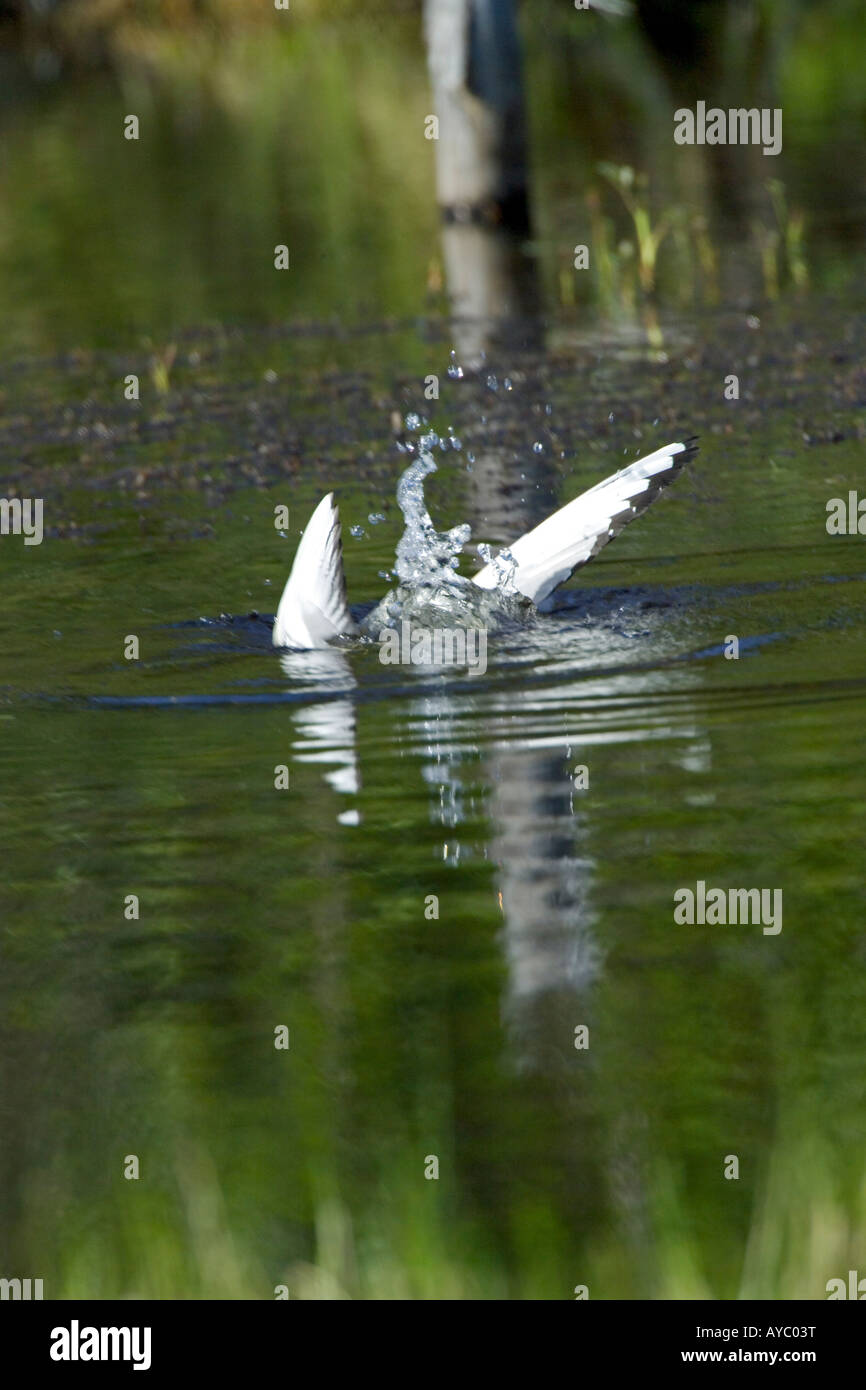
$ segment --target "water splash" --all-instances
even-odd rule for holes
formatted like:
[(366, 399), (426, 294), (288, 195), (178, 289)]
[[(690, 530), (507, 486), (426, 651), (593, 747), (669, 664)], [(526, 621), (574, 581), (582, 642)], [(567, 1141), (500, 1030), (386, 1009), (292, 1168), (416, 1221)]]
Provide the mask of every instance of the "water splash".
[(496, 577), (495, 590), (502, 595), (518, 595), (515, 583), (515, 577), (518, 566), (518, 562), (511, 551), (506, 546), (494, 553), (491, 547), (481, 542), (478, 546), (478, 553), (486, 564), (490, 565)]
[(390, 591), (364, 621), (363, 630), (376, 638), (380, 630), (405, 618), (416, 625), (441, 626), (501, 627), (512, 619), (525, 619), (528, 603), (514, 588), (513, 576), (517, 563), (507, 549), (493, 557), (489, 547), (478, 546), (483, 559), (493, 564), (499, 581), (495, 590), (481, 589), (457, 571), (460, 555), (471, 537), (471, 527), (465, 522), (443, 532), (437, 531), (429, 514), (424, 497), (424, 480), (438, 468), (432, 452), (442, 441), (432, 431), (419, 438), (417, 455), (398, 481), (396, 496), (406, 524), (397, 546), (395, 571), (399, 587)]
[(403, 473), (397, 486), (397, 501), (404, 516), (405, 530), (398, 544), (395, 571), (400, 582), (414, 587), (423, 585), (432, 587), (465, 586), (469, 581), (456, 573), (460, 554), (471, 536), (471, 527), (466, 522), (440, 533), (435, 528), (427, 510), (424, 495), (424, 479), (438, 469), (432, 451), (440, 442), (437, 434), (430, 432), (419, 440), (419, 455)]

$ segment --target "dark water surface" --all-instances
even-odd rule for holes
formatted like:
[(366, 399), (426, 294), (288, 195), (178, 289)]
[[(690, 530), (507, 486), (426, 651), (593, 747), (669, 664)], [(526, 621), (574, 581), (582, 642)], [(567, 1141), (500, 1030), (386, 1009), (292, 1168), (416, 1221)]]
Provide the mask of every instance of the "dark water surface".
[[(242, 140), (201, 114), (129, 178), (97, 89), (6, 129), (6, 208), (31, 210), (0, 225), (0, 286), (8, 315), (0, 373), (0, 495), (44, 498), (45, 543), (0, 540), (0, 1275), (44, 1278), (46, 1297), (270, 1298), (279, 1283), (294, 1297), (569, 1298), (583, 1284), (593, 1298), (824, 1297), (826, 1283), (866, 1260), (866, 958), (863, 875), (864, 539), (826, 533), (827, 500), (865, 490), (866, 326), (860, 257), (864, 203), (853, 171), (843, 217), (814, 211), (809, 284), (774, 297), (735, 243), (719, 243), (732, 284), (715, 305), (663, 297), (649, 347), (640, 311), (600, 316), (557, 299), (564, 249), (583, 239), (569, 149), (548, 126), (537, 86), (540, 319), (472, 372), (437, 297), (435, 200), (393, 110), (427, 110), (415, 67), (379, 100), (381, 69), (324, 47), (307, 56), (331, 95), (303, 127), (304, 85)], [(384, 594), (402, 526), (393, 491), (407, 460), (392, 417), (414, 411), (452, 439), (426, 492), (438, 527), (471, 521), (474, 541), (504, 542), (630, 459), (697, 432), (701, 453), (672, 489), (525, 629), (490, 637), (485, 673), (382, 665), (376, 649), (281, 659), (268, 628), (308, 513), (327, 489), (339, 493), (350, 601), (367, 607)], [(673, 894), (697, 885), (782, 890), (783, 926), (677, 924)], [(286, 237), (302, 259), (291, 292), (273, 291), (272, 245)], [(369, 127), (346, 148), (343, 75), (352, 68)], [(819, 182), (807, 141), (785, 172), (801, 196)], [(296, 183), (269, 164), (277, 129)], [(141, 401), (123, 399), (128, 373), (141, 378)], [(427, 374), (440, 376), (440, 400), (424, 400)], [(285, 536), (273, 526), (278, 505), (292, 509)], [(739, 375), (740, 399), (724, 399), (728, 374)]]

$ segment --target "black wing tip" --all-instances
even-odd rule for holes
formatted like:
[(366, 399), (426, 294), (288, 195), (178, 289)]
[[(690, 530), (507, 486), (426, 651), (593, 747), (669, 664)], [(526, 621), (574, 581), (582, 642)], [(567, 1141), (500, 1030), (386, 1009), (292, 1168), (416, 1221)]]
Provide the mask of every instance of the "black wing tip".
[(659, 475), (670, 480), (680, 472), (699, 452), (699, 446), (698, 442), (699, 436), (695, 435), (688, 438), (682, 442), (680, 447), (669, 455), (669, 471), (667, 475)]
[(663, 491), (678, 478), (685, 466), (699, 451), (698, 436), (694, 435), (681, 442), (681, 446), (669, 454), (667, 470), (654, 475), (650, 481), (650, 485), (640, 499), (633, 499), (632, 506), (637, 501), (642, 502), (635, 510), (642, 511)]

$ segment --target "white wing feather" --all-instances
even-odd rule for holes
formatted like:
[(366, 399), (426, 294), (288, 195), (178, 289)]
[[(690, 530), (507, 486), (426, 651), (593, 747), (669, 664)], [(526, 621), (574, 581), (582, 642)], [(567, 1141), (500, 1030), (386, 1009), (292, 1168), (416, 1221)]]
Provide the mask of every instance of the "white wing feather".
[[(512, 574), (513, 583), (520, 592), (538, 605), (579, 567), (591, 559), (638, 514), (645, 510), (697, 451), (697, 446), (689, 440), (683, 443), (673, 443), (633, 463), (591, 488), (521, 537), (507, 549), (518, 565)], [(483, 588), (494, 589), (501, 583), (501, 571), (493, 562), (473, 576), (473, 582)]]
[[(517, 566), (510, 577), (518, 591), (537, 604), (592, 558), (637, 515), (644, 511), (698, 450), (694, 441), (671, 444), (633, 463), (588, 490), (507, 547)], [(338, 636), (355, 634), (358, 630), (348, 609), (342, 559), (341, 525), (333, 493), (327, 494), (317, 506), (303, 534), (275, 618), (272, 636), (274, 646), (306, 650), (323, 649)], [(493, 562), (473, 577), (474, 584), (493, 590), (502, 583), (502, 569)]]
[(358, 632), (348, 609), (342, 559), (342, 545), (340, 520), (333, 493), (328, 493), (317, 506), (302, 536), (276, 615), (272, 636), (273, 646), (310, 650), (324, 648), (336, 637)]

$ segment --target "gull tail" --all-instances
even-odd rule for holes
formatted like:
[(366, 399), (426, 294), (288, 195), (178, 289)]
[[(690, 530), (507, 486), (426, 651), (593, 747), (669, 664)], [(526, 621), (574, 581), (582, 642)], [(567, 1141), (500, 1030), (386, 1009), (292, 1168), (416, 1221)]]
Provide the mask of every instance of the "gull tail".
[[(587, 563), (636, 516), (645, 510), (697, 452), (697, 445), (693, 437), (685, 442), (673, 443), (629, 465), (588, 490), (518, 539), (508, 550), (517, 564), (509, 578), (518, 591), (538, 605), (571, 576), (574, 570)], [(502, 582), (503, 567), (494, 560), (472, 577), (475, 584), (487, 589), (496, 589)]]
[(272, 636), (273, 646), (308, 650), (324, 648), (336, 637), (358, 632), (348, 609), (342, 559), (342, 545), (340, 519), (333, 493), (328, 493), (317, 506), (303, 534), (277, 610)]

